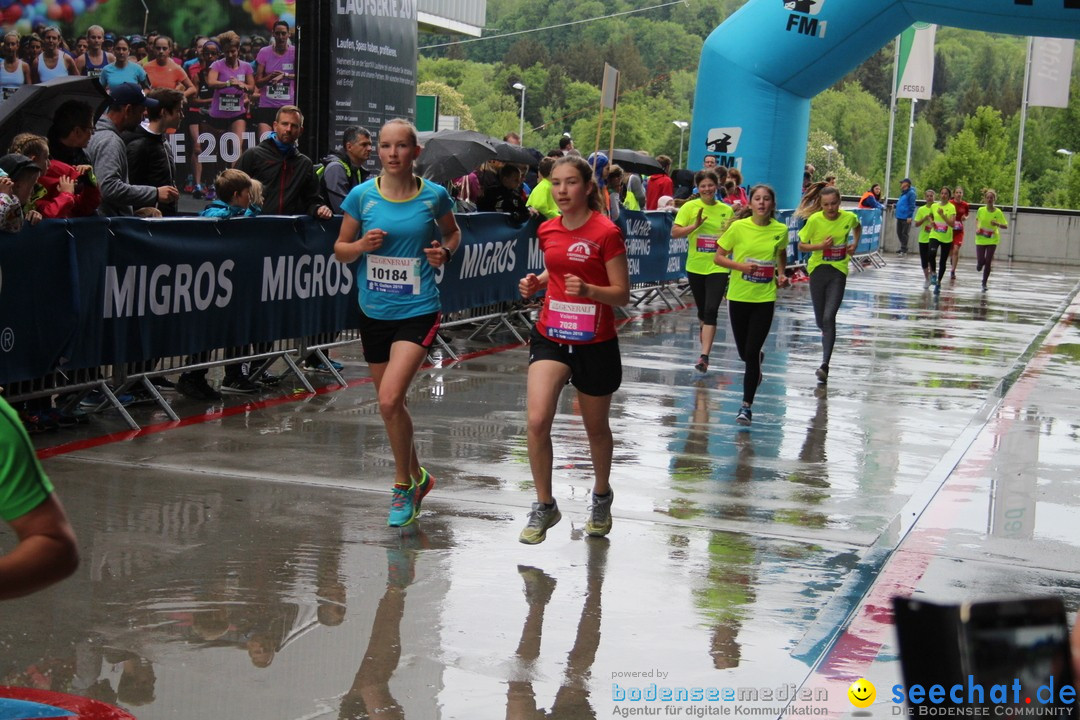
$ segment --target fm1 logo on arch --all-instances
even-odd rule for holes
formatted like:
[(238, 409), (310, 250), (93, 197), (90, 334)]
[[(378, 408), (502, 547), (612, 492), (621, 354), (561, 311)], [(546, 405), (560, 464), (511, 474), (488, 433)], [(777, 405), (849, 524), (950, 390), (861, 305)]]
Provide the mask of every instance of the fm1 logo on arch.
[(825, 38), (827, 22), (813, 17), (821, 12), (825, 0), (783, 0), (784, 8), (792, 13), (788, 16), (786, 26), (787, 31), (812, 37)]
[(741, 137), (741, 127), (725, 127), (723, 128), (713, 128), (708, 131), (706, 143), (706, 154), (711, 154), (717, 156), (717, 164), (729, 168), (741, 168), (741, 157), (736, 156), (738, 144)]

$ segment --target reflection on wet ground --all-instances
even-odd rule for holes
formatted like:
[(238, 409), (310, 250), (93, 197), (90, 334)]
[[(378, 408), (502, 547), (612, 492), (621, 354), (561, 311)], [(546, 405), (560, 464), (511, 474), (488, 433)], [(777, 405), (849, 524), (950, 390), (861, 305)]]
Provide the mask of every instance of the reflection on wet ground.
[[(421, 372), (411, 396), (420, 455), (439, 481), (416, 526), (403, 533), (385, 526), (391, 458), (370, 385), (289, 400), (100, 446), (70, 447), (45, 461), (78, 530), (85, 560), (77, 576), (54, 590), (0, 608), (0, 684), (47, 688), (114, 702), (142, 718), (580, 718), (609, 716), (647, 686), (762, 689), (761, 707), (782, 706), (797, 688), (824, 691), (830, 711), (847, 712), (845, 686), (860, 675), (887, 687), (898, 674), (887, 606), (892, 591), (925, 592), (945, 599), (1045, 589), (1079, 605), (1077, 464), (1080, 334), (1068, 305), (1077, 279), (1055, 267), (996, 268), (990, 293), (979, 293), (973, 273), (935, 297), (923, 290), (917, 261), (903, 260), (850, 278), (828, 388), (815, 384), (820, 347), (805, 284), (784, 294), (766, 350), (765, 376), (749, 432), (733, 424), (741, 394), (741, 366), (722, 326), (707, 375), (694, 373), (697, 326), (693, 309), (645, 315), (621, 327), (625, 385), (613, 402), (615, 526), (609, 540), (585, 539), (582, 527), (590, 479), (586, 439), (572, 395), (565, 394), (555, 426), (556, 492), (566, 519), (536, 548), (515, 541), (532, 496), (524, 436), (525, 349), (516, 348)], [(364, 378), (367, 370), (346, 350), (346, 378)], [(122, 429), (119, 419), (103, 417), (89, 427), (98, 434)], [(179, 399), (181, 417), (204, 409)], [(697, 702), (670, 703), (688, 718)]]

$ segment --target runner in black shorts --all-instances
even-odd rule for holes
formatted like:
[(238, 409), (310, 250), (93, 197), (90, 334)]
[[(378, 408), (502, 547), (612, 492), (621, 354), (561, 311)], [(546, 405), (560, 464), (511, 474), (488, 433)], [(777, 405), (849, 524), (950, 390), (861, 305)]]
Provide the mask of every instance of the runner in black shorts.
[(408, 525), (418, 516), (423, 498), (435, 486), (435, 479), (420, 465), (414, 443), (413, 422), (405, 401), (409, 385), (422, 364), (439, 326), (440, 297), (433, 270), (449, 261), (460, 242), (460, 232), (452, 211), (452, 201), (444, 188), (413, 175), (413, 163), (421, 152), (414, 125), (398, 118), (385, 124), (378, 135), (378, 151), (383, 174), (354, 187), (342, 202), (343, 220), (334, 249), (337, 260), (347, 264), (359, 259), (357, 267), (362, 341), (395, 461), (395, 471), (388, 525), (396, 527)]
[(542, 224), (537, 232), (546, 268), (541, 275), (529, 274), (519, 282), (519, 292), (525, 299), (546, 287), (544, 307), (532, 333), (527, 396), (527, 440), (529, 457), (537, 498), (518, 540), (529, 545), (544, 541), (547, 530), (562, 518), (552, 492), (553, 453), (551, 431), (561, 390), (569, 382), (575, 386), (582, 418), (588, 435), (595, 477), (586, 532), (591, 536), (603, 536), (610, 532), (612, 493), (609, 480), (614, 444), (608, 420), (612, 394), (621, 383), (621, 363), (614, 323), (614, 307), (629, 302), (629, 280), (624, 237), (617, 227), (602, 214), (602, 204), (590, 165), (580, 157), (564, 157), (556, 161), (551, 174), (552, 192), (562, 214)]

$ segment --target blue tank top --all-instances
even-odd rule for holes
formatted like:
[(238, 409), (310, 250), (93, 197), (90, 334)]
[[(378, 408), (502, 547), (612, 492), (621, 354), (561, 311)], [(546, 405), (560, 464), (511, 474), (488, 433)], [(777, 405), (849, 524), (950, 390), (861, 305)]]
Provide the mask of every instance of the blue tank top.
[(103, 63), (95, 65), (91, 60), (88, 52), (84, 54), (84, 67), (82, 73), (83, 76), (96, 77), (100, 75), (103, 68), (109, 64), (107, 54), (103, 50)]

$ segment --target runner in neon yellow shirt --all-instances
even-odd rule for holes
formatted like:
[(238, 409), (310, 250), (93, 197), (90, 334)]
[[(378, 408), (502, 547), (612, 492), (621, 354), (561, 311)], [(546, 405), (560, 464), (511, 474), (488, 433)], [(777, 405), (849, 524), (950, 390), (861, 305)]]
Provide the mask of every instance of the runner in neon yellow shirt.
[(672, 238), (689, 237), (689, 243), (686, 266), (687, 277), (694, 297), (699, 323), (700, 357), (694, 369), (702, 373), (708, 371), (709, 355), (715, 337), (719, 307), (727, 291), (730, 270), (714, 263), (718, 239), (733, 215), (731, 207), (715, 199), (719, 183), (717, 174), (711, 170), (702, 170), (695, 174), (695, 183), (699, 197), (688, 201), (681, 207), (674, 221), (671, 233)]
[(932, 278), (935, 294), (940, 294), (941, 282), (945, 273), (950, 254), (956, 210), (951, 201), (951, 191), (949, 187), (943, 185), (937, 202), (932, 207), (931, 229), (930, 233), (929, 250), (933, 265), (937, 265), (937, 259), (941, 248), (941, 256), (936, 278)]
[(932, 212), (935, 199), (935, 190), (928, 189), (924, 191), (925, 204), (917, 209), (914, 218), (914, 224), (919, 229), (918, 242), (921, 266), (924, 274), (924, 288), (929, 288), (931, 281), (932, 265), (929, 251), (930, 233), (932, 226)]
[[(824, 187), (819, 194), (821, 210), (812, 214), (800, 232), (799, 251), (812, 252), (808, 262), (811, 295), (817, 327), (822, 331), (823, 361), (815, 373), (819, 383), (827, 382), (836, 333), (835, 319), (845, 293), (849, 260), (861, 239), (861, 222), (855, 213), (840, 209), (841, 196), (835, 187)], [(849, 242), (849, 235), (853, 235), (853, 242)]]
[(0, 600), (24, 596), (57, 582), (73, 573), (78, 565), (78, 551), (75, 536), (53, 487), (37, 459), (34, 448), (14, 409), (0, 396), (0, 517), (13, 529), (17, 544), (4, 554), (0, 554)]
[(552, 193), (552, 187), (549, 177), (555, 162), (555, 158), (543, 158), (539, 164), (538, 171), (540, 179), (527, 198), (526, 205), (533, 214), (539, 214), (545, 219), (550, 219), (561, 214), (558, 206), (555, 202)]
[(740, 357), (746, 364), (743, 385), (743, 402), (736, 419), (740, 425), (749, 426), (752, 420), (751, 408), (757, 389), (763, 379), (762, 365), (765, 357), (762, 349), (771, 327), (778, 287), (785, 287), (789, 284), (785, 272), (788, 242), (788, 227), (774, 219), (776, 204), (775, 192), (768, 185), (755, 185), (750, 192), (748, 206), (742, 209), (720, 238), (715, 258), (716, 263), (733, 271), (728, 290), (729, 313), (733, 335)]
[(986, 292), (988, 278), (990, 274), (993, 258), (1000, 240), (1000, 230), (1008, 227), (1002, 210), (995, 205), (997, 197), (995, 190), (987, 189), (984, 196), (984, 206), (979, 208), (976, 215), (976, 236), (977, 270), (983, 271), (982, 282), (982, 291)]

